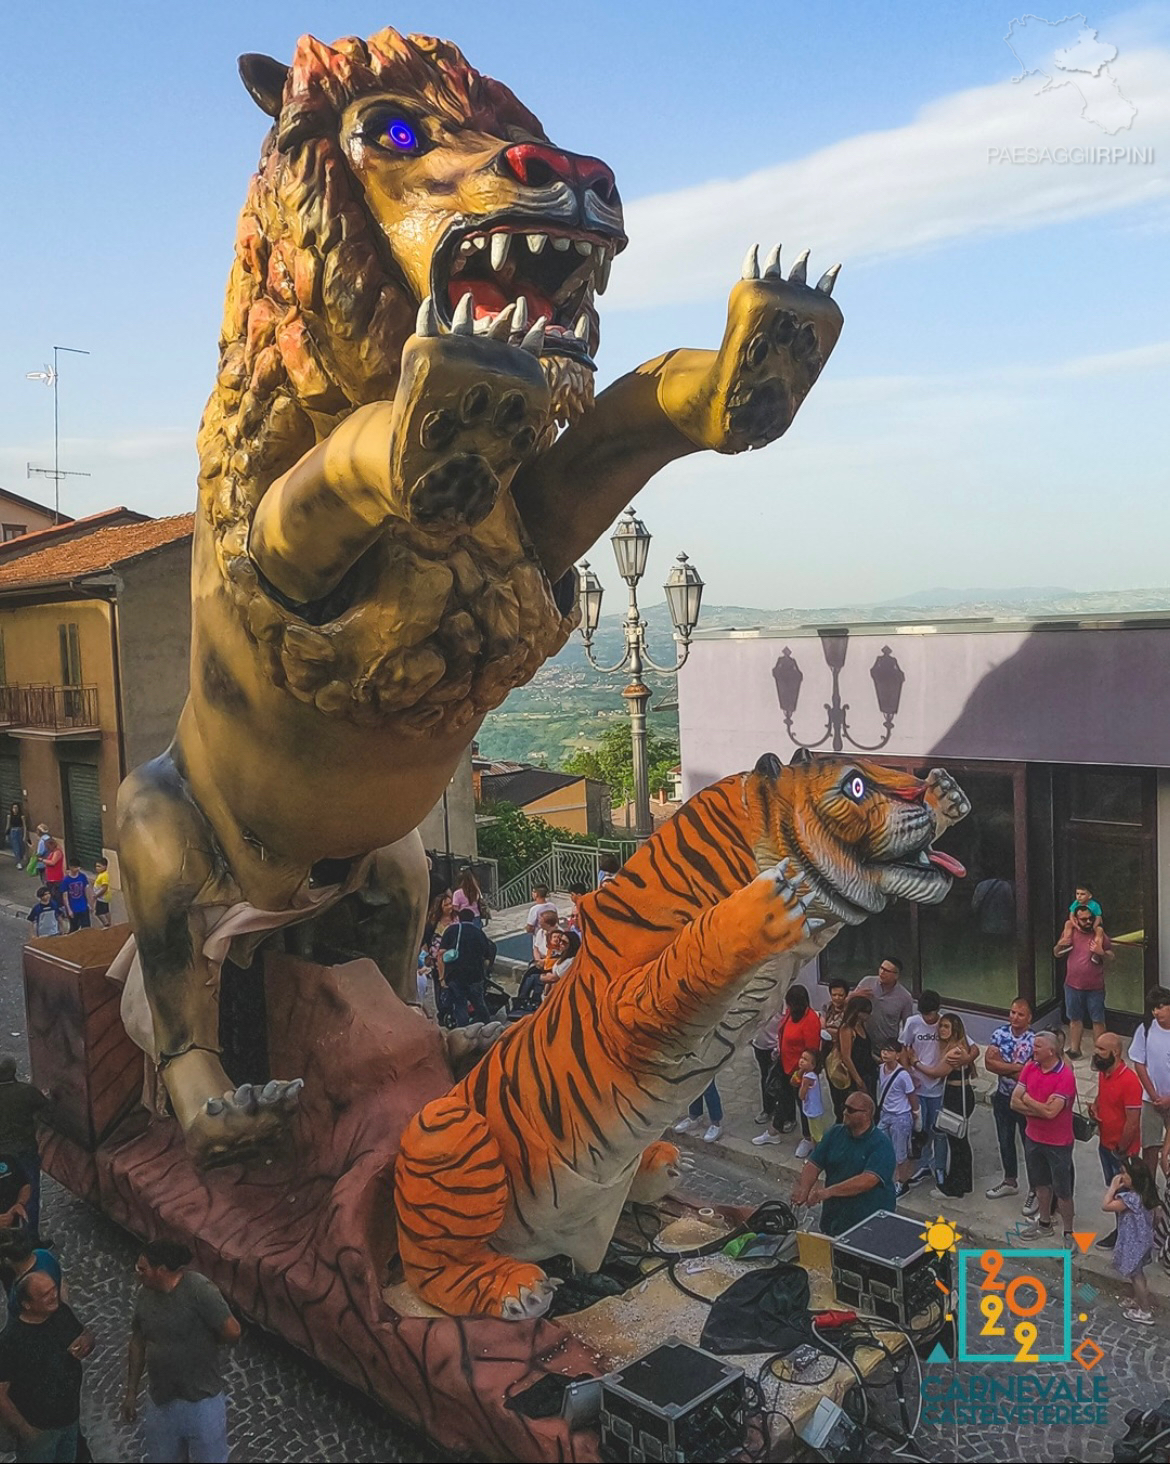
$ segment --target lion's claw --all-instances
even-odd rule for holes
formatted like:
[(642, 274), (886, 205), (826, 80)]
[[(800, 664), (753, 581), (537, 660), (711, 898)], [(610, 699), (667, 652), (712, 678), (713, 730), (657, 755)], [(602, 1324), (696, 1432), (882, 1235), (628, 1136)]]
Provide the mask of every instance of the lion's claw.
[[(753, 244), (747, 252), (740, 276), (745, 280), (755, 280), (761, 278), (758, 260), (758, 245)], [(807, 248), (795, 261), (789, 273), (788, 284), (807, 284), (807, 268), (810, 252)], [(773, 248), (766, 259), (762, 279), (783, 279), (780, 261), (781, 247), (778, 243)], [(832, 266), (823, 274), (815, 288), (823, 294), (830, 295), (842, 265), (838, 263)]]
[(264, 1084), (244, 1084), (205, 1101), (188, 1131), (187, 1141), (205, 1166), (234, 1162), (250, 1157), (275, 1143), (283, 1136), (304, 1084), (301, 1078), (286, 1081), (274, 1080)]

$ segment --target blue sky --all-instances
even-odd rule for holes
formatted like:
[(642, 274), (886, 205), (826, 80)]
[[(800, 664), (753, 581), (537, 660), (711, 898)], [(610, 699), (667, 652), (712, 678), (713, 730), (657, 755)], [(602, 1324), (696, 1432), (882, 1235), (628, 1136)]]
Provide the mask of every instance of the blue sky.
[[(90, 348), (90, 359), (65, 357), (62, 379), (62, 465), (93, 473), (64, 484), (63, 507), (78, 515), (119, 501), (159, 514), (194, 506), (196, 426), (214, 374), (219, 316), (235, 221), (266, 125), (236, 78), (235, 55), (253, 49), (287, 58), (298, 33), (367, 35), (386, 23), (455, 39), (475, 65), (509, 83), (563, 145), (601, 155), (614, 167), (626, 204), (631, 247), (617, 262), (603, 308), (602, 382), (673, 345), (714, 345), (746, 245), (783, 241), (786, 260), (809, 245), (815, 271), (843, 258), (837, 293), (847, 321), (838, 351), (786, 439), (745, 459), (696, 456), (660, 475), (638, 502), (656, 541), (650, 571), (659, 580), (678, 547), (690, 550), (716, 603), (817, 606), (888, 597), (929, 586), (1059, 584), (1087, 590), (1165, 584), (1170, 515), (1166, 398), (1170, 366), (1170, 4), (1086, 11), (1096, 36), (1054, 74), (1080, 82), (1043, 91), (1042, 75), (1014, 82), (1022, 67), (1004, 40), (1016, 12), (995, 4), (594, 4), (589, 6), (329, 3), (67, 4), (4, 10), (7, 214), (3, 246), (7, 299), (0, 348), (0, 484), (36, 496), (50, 485), (25, 479), (25, 461), (51, 462), (51, 394), (24, 378), (59, 344)], [(1153, 148), (1153, 164), (989, 163), (989, 148)], [(1078, 37), (1033, 23), (1015, 35), (1019, 53), (1043, 60)], [(1138, 109), (1130, 127), (1110, 133), (1081, 112), (1115, 124), (1118, 94)]]

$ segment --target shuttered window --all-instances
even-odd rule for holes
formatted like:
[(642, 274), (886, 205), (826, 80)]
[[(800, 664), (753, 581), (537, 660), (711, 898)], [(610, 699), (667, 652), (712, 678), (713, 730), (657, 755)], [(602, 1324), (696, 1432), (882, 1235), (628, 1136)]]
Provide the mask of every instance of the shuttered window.
[(65, 797), (66, 829), (66, 858), (75, 859), (86, 869), (92, 871), (96, 859), (102, 855), (103, 844), (101, 806), (97, 767), (91, 764), (75, 763), (62, 763), (62, 775)]

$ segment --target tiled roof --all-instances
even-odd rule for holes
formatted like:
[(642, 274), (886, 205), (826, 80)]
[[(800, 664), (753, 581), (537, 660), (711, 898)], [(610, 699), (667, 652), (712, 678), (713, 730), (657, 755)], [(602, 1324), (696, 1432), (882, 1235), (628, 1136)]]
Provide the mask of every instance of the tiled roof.
[(519, 807), (523, 807), (553, 792), (581, 781), (581, 775), (529, 767), (519, 771), (495, 774), (483, 774), (481, 781), (481, 798), (485, 801), (509, 802)]
[(151, 521), (151, 516), (122, 506), (116, 506), (76, 520), (63, 517), (61, 523), (32, 531), (0, 543), (0, 561), (6, 562), (32, 553), (48, 545), (82, 537), (102, 527)]
[(66, 582), (105, 571), (168, 544), (180, 541), (193, 533), (194, 513), (100, 528), (82, 537), (72, 537), (63, 542), (50, 542), (37, 551), (0, 564), (0, 592), (26, 587)]

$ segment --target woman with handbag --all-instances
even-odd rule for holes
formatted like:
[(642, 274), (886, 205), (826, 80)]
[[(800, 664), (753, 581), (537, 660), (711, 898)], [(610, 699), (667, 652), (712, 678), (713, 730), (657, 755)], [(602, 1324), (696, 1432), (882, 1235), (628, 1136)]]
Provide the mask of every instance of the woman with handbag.
[(837, 1048), (843, 1067), (849, 1078), (849, 1086), (843, 1089), (839, 1085), (839, 1078), (830, 1073), (835, 1113), (843, 1112), (845, 1102), (853, 1091), (866, 1093), (876, 1101), (878, 1064), (868, 1032), (868, 1022), (873, 1006), (871, 998), (863, 994), (855, 994), (847, 999), (838, 1033)]
[[(929, 1191), (933, 1198), (958, 1198), (970, 1193), (973, 1187), (973, 1152), (967, 1133), (975, 1102), (972, 1080), (981, 1050), (968, 1041), (962, 1019), (953, 1013), (943, 1013), (939, 1020), (939, 1042), (944, 1054), (945, 1077), (942, 1108), (936, 1120), (936, 1131), (946, 1136), (948, 1149), (946, 1175), (941, 1185)], [(941, 1076), (940, 1072), (923, 1068), (931, 1076)]]

